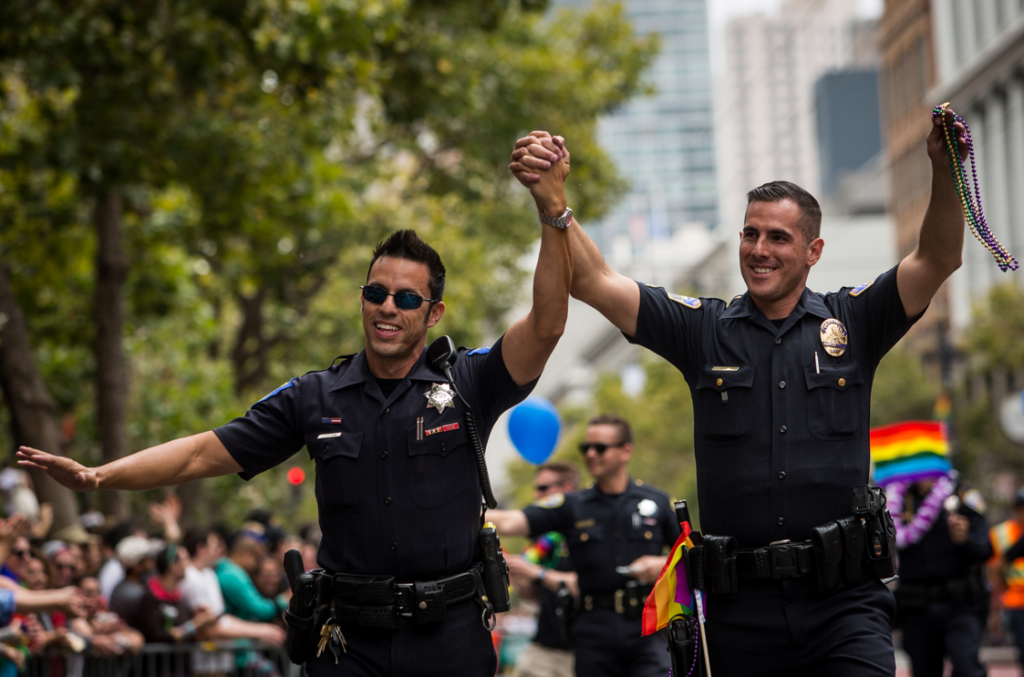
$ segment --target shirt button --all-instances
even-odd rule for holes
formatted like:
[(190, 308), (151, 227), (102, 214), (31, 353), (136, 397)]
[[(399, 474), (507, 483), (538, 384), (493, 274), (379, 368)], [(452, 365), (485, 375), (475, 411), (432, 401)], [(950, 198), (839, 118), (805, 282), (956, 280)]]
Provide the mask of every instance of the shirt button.
[(780, 526), (783, 526), (784, 522), (784, 518), (783, 517), (779, 517), (777, 520), (777, 524)]
[(584, 533), (580, 535), (580, 539), (583, 543), (589, 540), (589, 535), (588, 533)]
[(390, 407), (386, 408), (384, 413), (387, 414), (390, 412), (390, 408), (388, 408)]
[(383, 451), (385, 452), (382, 452), (381, 457), (384, 459), (388, 458), (388, 454), (389, 455), (387, 451)]
[(787, 430), (787, 429), (786, 425), (781, 425), (779, 428), (779, 432), (784, 434)]
[(723, 379), (719, 378), (716, 381), (716, 385), (720, 387), (723, 383)]
[(845, 378), (839, 378), (838, 381), (838, 385), (841, 387), (845, 386), (846, 382)]
[(392, 551), (396, 551), (397, 549), (397, 543), (392, 543), (390, 544), (390, 548)]
[(389, 496), (384, 499), (385, 506), (386, 505), (390, 505), (392, 502), (392, 498)]
[(653, 534), (652, 532), (648, 530), (649, 531), (645, 531), (644, 535), (645, 539), (649, 540), (653, 538)]
[(786, 476), (786, 475), (785, 471), (781, 471), (778, 473), (778, 477), (780, 480), (784, 480)]
[(775, 344), (778, 345), (782, 343), (782, 339), (783, 338), (779, 337), (775, 339)]
[(780, 389), (784, 389), (786, 386), (786, 382), (784, 381), (780, 381), (779, 384), (778, 383)]

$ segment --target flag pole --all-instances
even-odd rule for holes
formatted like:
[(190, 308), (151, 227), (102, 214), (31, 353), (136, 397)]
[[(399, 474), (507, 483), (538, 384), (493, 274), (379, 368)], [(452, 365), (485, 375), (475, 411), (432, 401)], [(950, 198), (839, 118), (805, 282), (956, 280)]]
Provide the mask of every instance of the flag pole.
[[(707, 677), (712, 677), (706, 636), (704, 607), (702, 590), (693, 587), (694, 598), (697, 609), (697, 617), (703, 654), (707, 673)], [(691, 529), (691, 536), (695, 533), (698, 539), (702, 538), (699, 532), (693, 531), (690, 525), (690, 519), (688, 507), (686, 500), (679, 500), (674, 502), (674, 507), (677, 519), (682, 527), (685, 524), (687, 528)]]

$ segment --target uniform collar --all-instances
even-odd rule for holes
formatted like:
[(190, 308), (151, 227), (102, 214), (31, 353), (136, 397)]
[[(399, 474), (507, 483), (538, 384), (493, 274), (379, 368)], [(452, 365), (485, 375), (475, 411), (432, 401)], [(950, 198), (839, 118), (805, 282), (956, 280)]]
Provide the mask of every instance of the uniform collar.
[[(338, 390), (370, 381), (375, 378), (369, 368), (364, 349), (347, 362), (348, 367), (342, 369), (331, 391)], [(418, 360), (403, 380), (418, 381), (447, 382), (447, 378), (442, 374), (429, 366), (426, 360), (426, 352), (425, 348)]]
[[(820, 295), (805, 287), (797, 304), (781, 328), (780, 334), (786, 330), (804, 315), (808, 314), (825, 319), (830, 318), (831, 314)], [(753, 302), (748, 291), (731, 302), (725, 312), (721, 315), (721, 319), (758, 318), (765, 321), (761, 324), (774, 328), (771, 323), (756, 306)]]

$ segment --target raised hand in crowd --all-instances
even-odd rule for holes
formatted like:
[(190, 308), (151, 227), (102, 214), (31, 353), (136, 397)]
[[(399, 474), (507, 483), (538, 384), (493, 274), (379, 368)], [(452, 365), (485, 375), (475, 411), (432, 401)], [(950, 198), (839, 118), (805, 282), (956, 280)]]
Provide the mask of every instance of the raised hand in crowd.
[(181, 502), (176, 493), (170, 493), (163, 503), (150, 503), (149, 508), (149, 513), (151, 520), (160, 526), (164, 535), (164, 540), (171, 543), (181, 542), (182, 533), (180, 526)]

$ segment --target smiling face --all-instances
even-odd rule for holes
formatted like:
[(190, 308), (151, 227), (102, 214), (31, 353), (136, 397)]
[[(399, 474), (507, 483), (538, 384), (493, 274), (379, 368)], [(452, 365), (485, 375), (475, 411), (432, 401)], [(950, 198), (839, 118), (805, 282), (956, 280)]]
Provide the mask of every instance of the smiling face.
[[(388, 296), (382, 304), (378, 305), (361, 298), (362, 321), (366, 340), (366, 356), (372, 373), (376, 376), (386, 378), (398, 378), (404, 376), (417, 360), (424, 348), (427, 330), (439, 321), (444, 312), (444, 302), (432, 303), (424, 301), (419, 308), (408, 310), (397, 308), (393, 296)], [(375, 262), (368, 276), (367, 285), (377, 286), (392, 294), (400, 292), (412, 292), (424, 298), (431, 298), (429, 285), (430, 273), (426, 265), (405, 259), (384, 255)]]
[(810, 269), (820, 258), (824, 242), (818, 237), (808, 244), (801, 228), (802, 212), (792, 200), (781, 200), (776, 202), (753, 202), (748, 205), (743, 229), (740, 234), (740, 257), (741, 273), (754, 303), (769, 319), (781, 319), (787, 317), (796, 305), (803, 291)]

